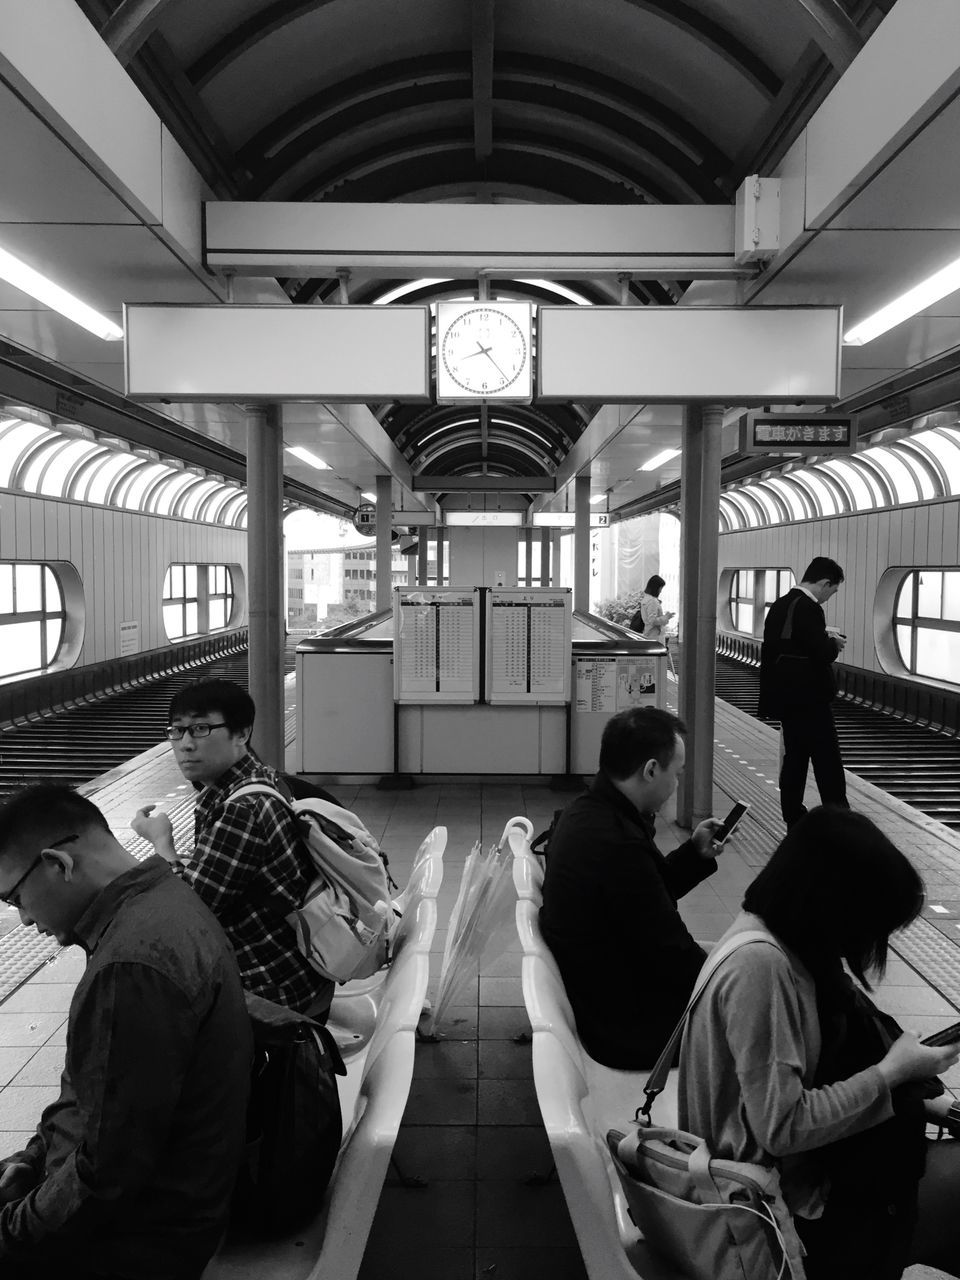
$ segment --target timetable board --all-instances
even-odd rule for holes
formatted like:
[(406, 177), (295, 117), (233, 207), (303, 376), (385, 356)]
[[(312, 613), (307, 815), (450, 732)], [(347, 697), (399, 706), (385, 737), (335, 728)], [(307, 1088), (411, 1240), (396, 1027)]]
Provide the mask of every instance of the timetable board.
[(570, 700), (572, 593), (569, 588), (544, 589), (489, 589), (486, 601), (486, 701), (492, 704), (536, 703), (541, 704), (565, 703)]
[(396, 702), (410, 704), (441, 703), (469, 704), (479, 701), (479, 594), (477, 589), (412, 587), (394, 589), (394, 697)]

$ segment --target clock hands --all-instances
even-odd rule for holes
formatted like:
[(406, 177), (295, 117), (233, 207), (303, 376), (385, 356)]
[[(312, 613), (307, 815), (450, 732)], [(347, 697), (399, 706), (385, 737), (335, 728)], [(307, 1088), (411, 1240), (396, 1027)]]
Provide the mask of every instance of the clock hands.
[(484, 347), (477, 339), (477, 344), (478, 350), (465, 357), (465, 360), (473, 358), (480, 355), (486, 355), (495, 368), (505, 384), (510, 381), (490, 353), (492, 349), (491, 347)]

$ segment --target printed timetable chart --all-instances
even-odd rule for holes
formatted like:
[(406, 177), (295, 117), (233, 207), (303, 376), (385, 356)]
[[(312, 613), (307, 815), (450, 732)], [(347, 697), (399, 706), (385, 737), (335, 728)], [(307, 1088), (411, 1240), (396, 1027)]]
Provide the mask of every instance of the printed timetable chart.
[(572, 593), (566, 589), (493, 589), (487, 592), (486, 631), (486, 699), (490, 704), (522, 703), (563, 703), (570, 700), (570, 687)]
[(396, 588), (394, 594), (395, 641), (394, 646), (394, 698), (401, 703), (473, 703), (479, 700), (479, 612), (477, 591), (454, 588)]
[(612, 656), (599, 655), (594, 657), (577, 657), (576, 662), (576, 691), (575, 710), (580, 713), (601, 713), (610, 715), (638, 705), (656, 705), (656, 687), (657, 659), (639, 656)]

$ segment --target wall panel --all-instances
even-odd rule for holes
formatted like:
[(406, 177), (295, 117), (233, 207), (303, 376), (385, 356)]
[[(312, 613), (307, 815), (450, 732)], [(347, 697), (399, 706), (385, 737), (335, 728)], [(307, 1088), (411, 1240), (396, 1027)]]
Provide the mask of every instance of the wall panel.
[(827, 554), (838, 561), (845, 571), (845, 583), (826, 607), (828, 623), (839, 626), (849, 636), (844, 661), (872, 671), (882, 671), (873, 644), (873, 616), (877, 585), (884, 571), (891, 566), (960, 566), (960, 500), (953, 498), (940, 502), (724, 534), (719, 538), (719, 569), (791, 567), (798, 579), (813, 556)]
[(105, 661), (119, 655), (119, 622), (139, 621), (141, 650), (160, 648), (168, 642), (162, 626), (161, 597), (164, 576), (169, 563), (182, 562), (239, 564), (246, 571), (246, 531), (232, 529), (12, 492), (0, 492), (0, 559), (72, 562), (83, 582), (86, 624), (78, 665)]

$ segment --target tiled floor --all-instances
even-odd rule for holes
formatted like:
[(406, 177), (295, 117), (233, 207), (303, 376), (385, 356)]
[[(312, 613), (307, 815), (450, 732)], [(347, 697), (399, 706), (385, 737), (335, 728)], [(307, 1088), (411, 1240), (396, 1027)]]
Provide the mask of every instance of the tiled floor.
[[(418, 1043), (413, 1086), (395, 1154), (402, 1174), (427, 1181), (427, 1187), (406, 1187), (393, 1175), (384, 1189), (361, 1273), (362, 1280), (582, 1280), (585, 1275), (557, 1180), (541, 1182), (552, 1166), (533, 1089), (527, 1020), (520, 991), (520, 943), (516, 939), (442, 1021), (440, 1043)], [(440, 924), (432, 958), (432, 986), (435, 991), (445, 933), (466, 855), (475, 838), (487, 845), (497, 840), (508, 817), (521, 812), (541, 831), (568, 797), (541, 786), (442, 784), (395, 792), (333, 785), (342, 802), (358, 811), (389, 852), (396, 878), (402, 885), (421, 837), (438, 821), (448, 827), (444, 882), (438, 901)], [(924, 1033), (956, 1019), (960, 978), (954, 986), (949, 959), (960, 954), (949, 933), (960, 891), (948, 896), (946, 889), (960, 883), (960, 842), (949, 832), (864, 784), (851, 780), (851, 802), (871, 814), (919, 863), (948, 914), (928, 911), (919, 934), (908, 936), (891, 962), (878, 998), (902, 1023)], [(714, 940), (733, 918), (745, 888), (781, 835), (775, 786), (776, 742), (771, 730), (718, 702), (716, 810), (724, 814), (734, 796), (753, 805), (745, 828), (723, 855), (717, 873), (685, 898), (681, 911), (695, 936)], [(70, 994), (84, 957), (72, 949), (61, 953), (0, 1006), (0, 1152), (16, 1149), (28, 1135), (45, 1103), (56, 1096)], [(159, 748), (101, 782), (94, 796), (122, 839), (135, 807), (158, 798), (167, 805), (180, 831), (189, 831), (191, 800), (167, 749)], [(659, 821), (659, 843), (665, 852), (686, 836), (666, 815)], [(960, 1089), (960, 1068), (947, 1081)]]

